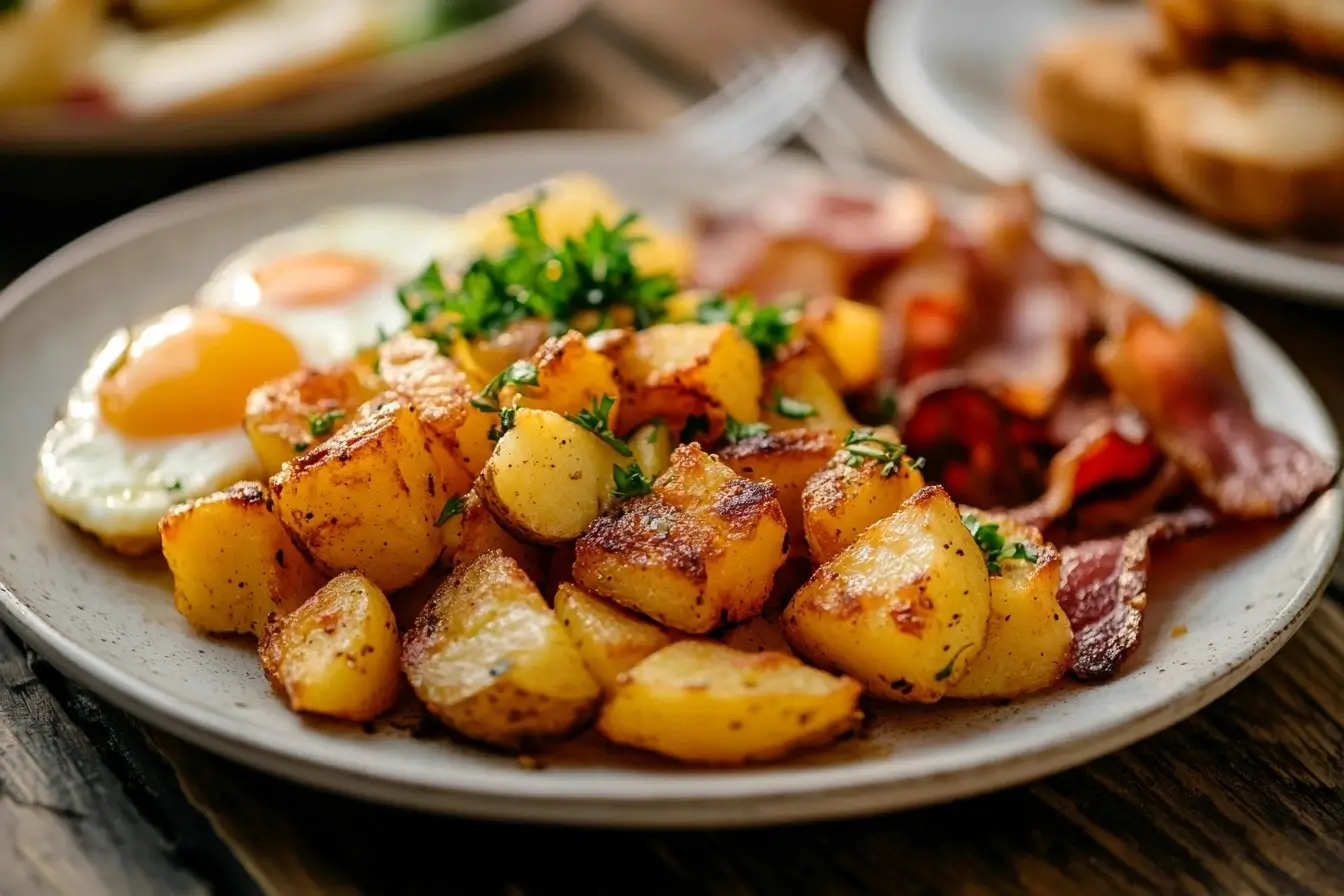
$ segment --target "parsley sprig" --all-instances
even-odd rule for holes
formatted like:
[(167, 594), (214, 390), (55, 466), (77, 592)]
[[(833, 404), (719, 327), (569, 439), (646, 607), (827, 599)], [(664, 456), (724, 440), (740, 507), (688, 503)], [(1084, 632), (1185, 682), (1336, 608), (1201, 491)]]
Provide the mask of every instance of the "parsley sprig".
[(1002, 573), (1001, 565), (1002, 561), (1021, 560), (1034, 563), (1038, 560), (1037, 555), (1032, 547), (1022, 542), (1009, 542), (1001, 532), (998, 523), (983, 523), (973, 514), (965, 514), (962, 519), (984, 555), (989, 575), (996, 576)]
[(716, 294), (701, 302), (696, 308), (696, 319), (702, 323), (726, 322), (734, 324), (744, 337), (755, 347), (763, 359), (774, 359), (777, 348), (788, 343), (794, 338), (796, 326), (802, 315), (801, 306), (780, 306), (774, 305), (758, 306), (751, 297), (743, 297), (731, 300)]
[(330, 434), (333, 430), (337, 421), (344, 418), (347, 413), (342, 410), (337, 409), (308, 415), (308, 428), (311, 435), (316, 436), (322, 436)]
[(633, 453), (629, 446), (611, 430), (609, 422), (610, 412), (616, 399), (609, 395), (604, 395), (599, 399), (593, 398), (590, 408), (581, 410), (575, 414), (566, 415), (566, 419), (592, 432), (604, 441), (623, 457), (631, 457)]
[(792, 419), (802, 420), (813, 416), (817, 416), (818, 412), (813, 406), (805, 402), (790, 397), (783, 394), (779, 387), (775, 387), (772, 408), (780, 416)]
[(730, 415), (725, 420), (724, 436), (727, 442), (734, 444), (750, 438), (766, 434), (770, 431), (769, 425), (763, 422), (743, 423)]
[(488, 413), (498, 413), (501, 419), (497, 425), (492, 425), (487, 435), (493, 441), (497, 441), (513, 427), (517, 411), (517, 406), (501, 407), (500, 402), (500, 393), (507, 385), (524, 386), (538, 386), (538, 370), (535, 364), (527, 361), (515, 361), (488, 382), (480, 394), (472, 398), (470, 402), (473, 407)]
[[(874, 433), (868, 430), (850, 430), (842, 442), (842, 446), (849, 456), (844, 462), (851, 467), (858, 467), (866, 460), (871, 459), (881, 463), (880, 473), (885, 478), (894, 474), (900, 467), (902, 459), (906, 456), (907, 450), (905, 445), (877, 437)], [(913, 459), (910, 465), (913, 469), (920, 469), (926, 464), (923, 457)]]
[(457, 495), (448, 497), (435, 523), (435, 527), (441, 527), (447, 523), (451, 518), (463, 512), (465, 505), (465, 501), (463, 496)]
[(620, 499), (632, 498), (648, 494), (652, 491), (652, 482), (642, 470), (637, 462), (632, 462), (628, 467), (623, 468), (618, 465), (613, 465), (613, 473), (615, 486), (612, 493), (613, 497)]

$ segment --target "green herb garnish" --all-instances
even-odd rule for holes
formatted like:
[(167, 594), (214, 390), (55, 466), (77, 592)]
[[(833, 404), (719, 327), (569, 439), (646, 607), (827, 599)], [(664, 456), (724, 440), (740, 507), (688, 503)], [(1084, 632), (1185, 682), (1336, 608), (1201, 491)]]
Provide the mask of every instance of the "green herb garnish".
[(781, 416), (792, 419), (805, 419), (819, 414), (812, 405), (786, 396), (776, 386), (773, 402), (773, 410)]
[(935, 674), (935, 680), (940, 682), (950, 677), (953, 671), (956, 661), (962, 653), (972, 645), (968, 643), (963, 645), (956, 652), (945, 666)]
[(183, 490), (183, 483), (179, 478), (167, 486), (167, 490), (171, 492), (177, 492)]
[(322, 413), (308, 415), (308, 427), (311, 435), (316, 437), (330, 434), (333, 430), (336, 422), (346, 416), (346, 411), (337, 409)]
[(295, 452), (305, 452), (310, 446), (309, 442), (303, 441), (305, 442), (295, 442), (292, 447)]
[(762, 422), (746, 423), (736, 420), (733, 416), (728, 416), (725, 422), (724, 437), (731, 444), (735, 444), (749, 438), (766, 434), (770, 431), (769, 426)]
[(628, 467), (623, 468), (618, 465), (613, 465), (614, 487), (612, 493), (613, 497), (619, 499), (631, 498), (649, 494), (652, 488), (652, 481), (646, 476), (637, 462), (632, 462)]
[(646, 440), (647, 444), (654, 445), (658, 443), (660, 432), (665, 426), (665, 422), (660, 418), (656, 418), (647, 424), (650, 428), (650, 432)]
[(464, 511), (465, 502), (463, 497), (454, 495), (448, 498), (439, 515), (435, 523), (436, 527), (440, 527), (447, 523), (448, 520)]
[(566, 415), (566, 419), (592, 432), (624, 457), (631, 457), (633, 453), (627, 444), (616, 436), (609, 426), (609, 415), (615, 401), (611, 395), (604, 395), (599, 399), (593, 399), (591, 408), (580, 410), (577, 414)]
[(1001, 565), (1002, 561), (1019, 560), (1036, 563), (1037, 555), (1032, 547), (1022, 542), (1009, 542), (1001, 532), (998, 523), (981, 523), (974, 514), (965, 514), (962, 519), (984, 555), (988, 573), (992, 576), (1002, 575)]
[[(851, 467), (858, 467), (867, 459), (875, 460), (882, 464), (880, 472), (884, 478), (892, 475), (900, 468), (901, 462), (907, 453), (906, 446), (876, 436), (869, 430), (850, 430), (843, 441), (842, 446), (849, 456), (844, 462)], [(924, 467), (924, 458), (916, 458), (909, 464), (914, 470)]]
[(499, 396), (502, 389), (507, 385), (537, 386), (539, 382), (536, 364), (522, 360), (513, 362), (486, 384), (481, 393), (471, 399), (472, 407), (488, 412), (496, 412), (500, 411)]
[(712, 323), (723, 322), (732, 323), (766, 360), (773, 359), (777, 348), (790, 342), (793, 338), (802, 313), (801, 306), (780, 306), (774, 305), (758, 306), (749, 296), (730, 300), (720, 295), (715, 295), (700, 303), (696, 310), (696, 319), (702, 323)]

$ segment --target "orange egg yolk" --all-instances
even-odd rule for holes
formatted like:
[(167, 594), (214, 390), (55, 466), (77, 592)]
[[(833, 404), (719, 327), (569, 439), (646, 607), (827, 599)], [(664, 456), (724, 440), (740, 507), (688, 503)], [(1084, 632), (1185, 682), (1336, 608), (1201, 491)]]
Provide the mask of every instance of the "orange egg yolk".
[(254, 272), (253, 277), (258, 286), (263, 303), (294, 306), (330, 304), (346, 299), (362, 290), (372, 287), (382, 276), (381, 265), (367, 259), (336, 252), (315, 252), (286, 257), (271, 263)]
[(110, 426), (129, 437), (150, 438), (192, 435), (240, 427), (249, 391), (265, 382), (297, 370), (302, 365), (298, 350), (284, 334), (257, 320), (204, 308), (177, 309), (144, 329), (131, 344), (119, 367), (102, 381), (97, 392), (102, 416)]

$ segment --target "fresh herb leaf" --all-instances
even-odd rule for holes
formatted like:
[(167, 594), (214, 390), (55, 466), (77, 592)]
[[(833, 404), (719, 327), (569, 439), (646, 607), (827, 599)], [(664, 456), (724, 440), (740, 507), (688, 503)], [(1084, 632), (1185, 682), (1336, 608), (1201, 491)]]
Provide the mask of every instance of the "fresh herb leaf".
[(781, 416), (792, 419), (804, 419), (818, 415), (816, 409), (810, 404), (785, 396), (777, 386), (774, 393), (773, 410)]
[(648, 445), (656, 445), (659, 439), (660, 433), (665, 426), (665, 422), (660, 418), (656, 418), (647, 424), (650, 428), (650, 432), (646, 440)]
[(183, 490), (183, 483), (179, 478), (167, 486), (167, 490), (171, 492), (177, 492)]
[(652, 482), (644, 473), (637, 462), (632, 462), (628, 467), (623, 468), (618, 465), (613, 465), (614, 486), (612, 496), (618, 499), (631, 498), (649, 494), (652, 488)]
[(972, 646), (970, 643), (966, 643), (956, 651), (946, 665), (935, 674), (935, 680), (940, 682), (950, 677), (953, 671), (956, 661), (965, 650)]
[(310, 446), (309, 442), (303, 441), (305, 442), (295, 442), (292, 447), (295, 452), (305, 452)]
[(683, 444), (693, 442), (699, 434), (708, 434), (710, 430), (710, 423), (707, 415), (701, 414), (688, 416), (680, 432), (678, 441)]
[(346, 411), (335, 409), (324, 413), (312, 414), (308, 415), (308, 426), (311, 436), (322, 436), (330, 434), (333, 430), (336, 422), (346, 416)]
[(983, 523), (973, 514), (965, 514), (962, 520), (970, 532), (984, 555), (988, 573), (992, 576), (1002, 575), (1001, 562), (1012, 560), (1022, 560), (1033, 563), (1037, 561), (1037, 555), (1032, 547), (1022, 542), (1009, 542), (1001, 532), (998, 523)]
[(491, 411), (499, 409), (498, 397), (501, 391), (506, 385), (525, 386), (537, 386), (539, 382), (538, 375), (538, 368), (531, 362), (520, 360), (512, 363), (487, 383), (480, 394), (472, 399), (473, 406), (483, 410)]
[(463, 497), (455, 495), (448, 498), (439, 515), (435, 523), (436, 527), (441, 527), (447, 523), (449, 519), (459, 514), (464, 510), (465, 502)]
[(728, 416), (725, 422), (724, 437), (731, 444), (735, 444), (749, 438), (766, 434), (770, 431), (769, 426), (762, 422), (746, 423), (736, 420), (733, 416)]
[(609, 426), (609, 416), (615, 400), (611, 395), (604, 395), (599, 399), (594, 398), (590, 408), (581, 410), (577, 414), (566, 415), (566, 419), (592, 432), (624, 457), (631, 457), (633, 453), (627, 444), (616, 436)]
[[(849, 456), (844, 462), (851, 467), (859, 467), (867, 458), (881, 463), (881, 474), (884, 478), (893, 475), (900, 467), (902, 460), (908, 452), (905, 445), (876, 437), (870, 430), (850, 430), (843, 440), (842, 446)], [(924, 464), (924, 458), (917, 458), (909, 464), (914, 469), (920, 469)]]
[(696, 308), (696, 319), (702, 323), (713, 323), (722, 322), (733, 323), (764, 359), (773, 359), (777, 348), (788, 343), (794, 338), (796, 326), (802, 315), (802, 306), (758, 305), (749, 296), (731, 300), (717, 294), (701, 302)]

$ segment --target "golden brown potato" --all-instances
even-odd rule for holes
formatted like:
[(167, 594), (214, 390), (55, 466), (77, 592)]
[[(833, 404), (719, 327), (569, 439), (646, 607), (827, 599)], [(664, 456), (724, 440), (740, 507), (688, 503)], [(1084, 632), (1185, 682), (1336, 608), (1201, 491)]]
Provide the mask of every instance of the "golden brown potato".
[[(896, 512), (906, 499), (924, 487), (924, 478), (908, 456), (902, 456), (899, 466), (889, 469), (886, 461), (854, 454), (842, 447), (828, 462), (825, 467), (810, 478), (801, 493), (800, 504), (807, 549), (817, 564), (825, 563), (858, 539), (868, 527)], [(897, 445), (899, 436), (889, 427), (880, 427), (873, 431), (873, 437)], [(870, 446), (880, 451), (886, 450), (879, 442)]]
[(445, 519), (440, 527), (444, 548), (440, 565), (446, 569), (467, 565), (480, 556), (493, 550), (498, 550), (514, 560), (533, 581), (542, 581), (550, 564), (544, 550), (516, 539), (502, 527), (473, 490), (458, 499), (457, 512), (453, 513), (454, 507), (448, 507), (447, 512), (453, 514)]
[(623, 408), (619, 426), (622, 432), (658, 417), (679, 433), (688, 417), (702, 415), (708, 418), (710, 437), (720, 432), (725, 417), (731, 415), (743, 423), (760, 419), (761, 367), (757, 350), (730, 323), (702, 324), (661, 324), (623, 336), (609, 336), (594, 343), (614, 361), (623, 383)]
[(511, 748), (572, 733), (591, 717), (602, 690), (588, 671), (579, 652), (535, 586), (514, 561), (499, 552), (489, 552), (455, 571), (430, 599), (403, 641), (403, 667), (411, 686), (430, 711), (454, 729), (471, 738)]
[(428, 570), (442, 550), (442, 539), (436, 523), (448, 496), (439, 480), (439, 470), (429, 447), (429, 438), (416, 416), (404, 402), (379, 400), (363, 407), (350, 425), (319, 447), (284, 464), (280, 472), (270, 479), (269, 489), (281, 521), (318, 562), (332, 571), (358, 569), (386, 592), (411, 584)]
[(517, 411), (514, 425), (500, 440), (476, 484), (476, 492), (502, 525), (523, 540), (538, 544), (553, 544), (574, 540), (613, 500), (613, 468), (629, 464), (611, 446), (589, 430), (553, 412), (523, 408)]
[(402, 686), (399, 640), (393, 609), (381, 589), (353, 570), (334, 577), (292, 613), (272, 616), (259, 645), (259, 657), (267, 678), (295, 712), (310, 712), (353, 721), (369, 721), (392, 707)]
[(793, 651), (784, 637), (780, 623), (777, 617), (763, 615), (732, 627), (722, 635), (722, 643), (736, 650), (751, 653), (770, 651), (793, 656)]
[(837, 387), (842, 378), (823, 351), (816, 345), (801, 340), (788, 348), (786, 356), (768, 366), (765, 372), (765, 387), (761, 419), (774, 430), (798, 428), (833, 431), (841, 435), (860, 426), (849, 412)]
[(863, 717), (856, 706), (863, 690), (855, 680), (810, 668), (791, 656), (774, 652), (744, 653), (713, 641), (685, 640), (661, 649), (629, 670), (600, 714), (598, 726), (602, 733), (615, 742), (657, 752), (683, 761), (710, 764), (736, 764), (774, 759), (799, 749), (821, 745), (856, 727)]
[(638, 428), (630, 436), (627, 442), (633, 453), (633, 460), (638, 463), (645, 475), (651, 479), (658, 477), (668, 468), (673, 448), (673, 441), (667, 425), (661, 421), (655, 421)]
[(1021, 542), (1032, 547), (1036, 560), (1000, 560), (1001, 574), (990, 576), (990, 614), (985, 644), (963, 674), (947, 691), (948, 698), (1009, 698), (1045, 688), (1062, 678), (1072, 661), (1074, 639), (1070, 621), (1056, 600), (1061, 578), (1061, 554), (1051, 545), (1045, 544), (1037, 529), (977, 511), (981, 523), (998, 523), (1001, 533), (1011, 542)]
[(881, 312), (878, 308), (840, 297), (828, 296), (811, 299), (806, 303), (800, 329), (822, 347), (839, 373), (841, 380), (840, 387), (843, 392), (854, 392), (871, 387), (878, 379), (881, 320)]
[(283, 463), (320, 444), (342, 428), (360, 405), (377, 394), (376, 385), (353, 364), (346, 364), (327, 370), (301, 370), (259, 386), (248, 395), (243, 424), (266, 476), (274, 475)]
[(485, 431), (476, 432), (485, 415), (469, 406), (472, 390), (467, 377), (451, 360), (441, 354), (436, 342), (399, 332), (378, 346), (376, 358), (378, 373), (386, 387), (412, 409), (431, 438), (430, 445), (439, 467), (444, 488), (453, 495), (466, 492), (478, 468), (472, 469), (470, 464), (478, 458), (482, 466), (493, 445), (482, 452), (477, 439), (485, 439)]
[(559, 585), (554, 602), (555, 613), (577, 648), (591, 674), (608, 693), (614, 690), (621, 675), (641, 660), (672, 642), (672, 636), (660, 626), (601, 598), (590, 594), (572, 583)]
[(984, 644), (990, 612), (989, 580), (983, 555), (945, 491), (939, 486), (929, 486), (916, 493), (893, 515), (870, 527), (856, 542), (819, 569), (791, 599), (782, 616), (784, 635), (798, 654), (826, 668), (844, 671), (863, 682), (872, 695), (900, 701), (935, 702), (961, 678)]
[(588, 408), (604, 396), (611, 396), (614, 400), (609, 419), (614, 424), (619, 420), (620, 386), (612, 360), (590, 347), (581, 333), (571, 330), (564, 335), (547, 340), (532, 358), (537, 370), (538, 386), (508, 387), (501, 392), (501, 406), (513, 405), (514, 401), (527, 408), (552, 411), (561, 415), (573, 414)]
[(753, 480), (773, 482), (777, 490), (779, 501), (788, 525), (791, 553), (806, 553), (807, 547), (804, 531), (802, 497), (804, 489), (812, 476), (820, 471), (834, 455), (839, 444), (836, 434), (828, 430), (789, 429), (748, 438), (726, 446), (717, 453), (718, 458), (736, 472)]
[(271, 509), (269, 499), (260, 483), (247, 482), (172, 509), (159, 523), (164, 556), (174, 577), (174, 605), (193, 626), (209, 633), (263, 633), (269, 613), (286, 613), (300, 606), (322, 583), (322, 577), (294, 543)]
[(772, 579), (787, 554), (787, 528), (774, 485), (744, 479), (693, 444), (679, 447), (672, 455), (670, 468), (654, 483), (652, 493), (626, 502), (592, 522), (575, 544), (574, 580), (586, 589), (638, 611), (674, 629), (702, 634), (719, 626), (758, 615), (770, 595)]

